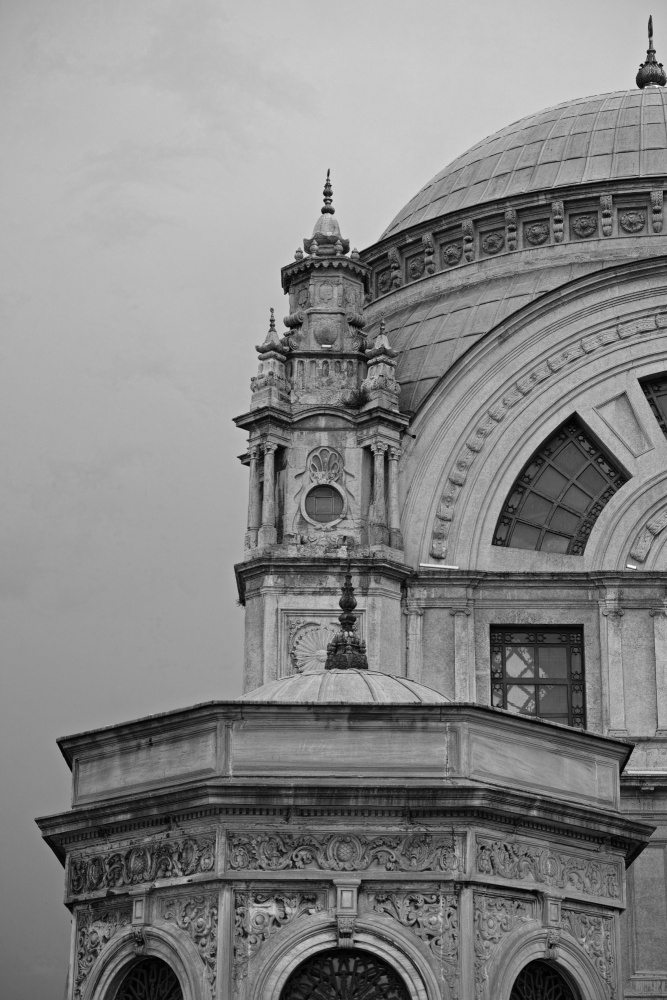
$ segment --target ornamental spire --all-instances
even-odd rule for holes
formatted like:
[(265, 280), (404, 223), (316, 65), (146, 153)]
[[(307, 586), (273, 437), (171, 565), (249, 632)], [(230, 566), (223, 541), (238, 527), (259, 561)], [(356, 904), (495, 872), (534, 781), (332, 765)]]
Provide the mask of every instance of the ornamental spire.
[(312, 238), (304, 237), (303, 244), (305, 251), (313, 257), (340, 257), (347, 254), (350, 248), (349, 240), (343, 238), (338, 221), (334, 218), (335, 210), (332, 204), (332, 188), (330, 176), (330, 169), (328, 169), (323, 191), (323, 198), (324, 202), (314, 228)]
[(321, 209), (321, 214), (336, 214), (332, 204), (332, 186), (330, 180), (330, 169), (327, 169), (327, 174), (323, 192), (324, 205)]
[(340, 632), (336, 634), (327, 647), (327, 657), (325, 665), (325, 670), (358, 669), (368, 669), (368, 663), (365, 642), (356, 634), (356, 623), (357, 617), (353, 612), (357, 605), (354, 592), (349, 564), (342, 589), (342, 595), (339, 602), (342, 612), (338, 619), (341, 626)]
[(664, 86), (667, 82), (667, 74), (663, 68), (663, 63), (657, 63), (655, 49), (653, 45), (653, 23), (651, 14), (648, 21), (648, 38), (649, 44), (646, 61), (641, 64), (636, 77), (636, 84), (641, 89), (650, 86)]

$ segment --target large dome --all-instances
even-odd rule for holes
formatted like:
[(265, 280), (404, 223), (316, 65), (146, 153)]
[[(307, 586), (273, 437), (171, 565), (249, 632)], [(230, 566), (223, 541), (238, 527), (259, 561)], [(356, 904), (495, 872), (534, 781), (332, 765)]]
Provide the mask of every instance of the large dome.
[(667, 88), (649, 87), (572, 100), (521, 119), (478, 143), (443, 169), (410, 200), (383, 233), (381, 240), (417, 224), (463, 209), (472, 208), (487, 202), (528, 193), (608, 180), (637, 179), (667, 174)]
[(440, 693), (417, 682), (403, 677), (398, 677), (378, 671), (350, 669), (342, 670), (307, 670), (306, 671), (270, 682), (242, 696), (239, 701), (250, 702), (304, 704), (318, 703), (322, 704), (369, 703), (394, 704), (419, 703), (426, 704), (449, 703), (449, 699)]

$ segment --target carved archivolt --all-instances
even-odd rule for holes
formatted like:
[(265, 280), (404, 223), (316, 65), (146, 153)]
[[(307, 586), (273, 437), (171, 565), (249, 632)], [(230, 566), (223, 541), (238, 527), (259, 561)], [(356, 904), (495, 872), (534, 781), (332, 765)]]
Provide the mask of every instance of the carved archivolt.
[(173, 878), (204, 873), (212, 870), (215, 862), (215, 839), (193, 839), (178, 840), (165, 840), (132, 847), (128, 850), (114, 851), (101, 854), (92, 854), (71, 859), (69, 877), (69, 893), (74, 895), (106, 889), (142, 884), (161, 879)]
[(654, 516), (647, 522), (645, 526), (639, 533), (630, 552), (631, 557), (639, 562), (644, 562), (649, 553), (654, 540), (667, 526), (667, 504)]
[(667, 313), (663, 312), (622, 323), (583, 337), (539, 363), (530, 371), (516, 381), (488, 407), (456, 457), (448, 475), (447, 483), (440, 499), (433, 530), (430, 553), (434, 558), (445, 558), (447, 554), (447, 541), (458, 498), (473, 464), (498, 426), (515, 406), (529, 396), (536, 386), (551, 380), (569, 366), (583, 357), (591, 355), (613, 343), (662, 329), (667, 328)]

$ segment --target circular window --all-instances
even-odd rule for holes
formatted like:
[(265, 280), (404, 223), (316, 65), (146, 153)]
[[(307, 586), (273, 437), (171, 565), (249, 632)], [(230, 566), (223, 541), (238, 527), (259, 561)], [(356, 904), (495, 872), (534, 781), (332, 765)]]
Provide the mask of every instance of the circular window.
[(326, 523), (341, 519), (344, 509), (344, 499), (340, 492), (330, 485), (317, 485), (308, 492), (305, 501), (305, 513), (313, 522)]

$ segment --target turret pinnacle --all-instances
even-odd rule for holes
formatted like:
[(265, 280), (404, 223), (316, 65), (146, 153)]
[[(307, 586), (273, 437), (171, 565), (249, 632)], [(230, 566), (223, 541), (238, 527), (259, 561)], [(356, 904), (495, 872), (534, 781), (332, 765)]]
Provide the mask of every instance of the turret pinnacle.
[(636, 77), (636, 84), (641, 89), (651, 86), (664, 86), (667, 82), (667, 74), (663, 68), (663, 64), (657, 62), (655, 50), (653, 46), (653, 25), (652, 16), (649, 16), (648, 27), (648, 36), (649, 44), (646, 61), (641, 64)]
[(348, 253), (350, 248), (349, 240), (342, 238), (338, 221), (334, 218), (335, 210), (332, 203), (332, 187), (330, 177), (330, 171), (328, 169), (323, 191), (323, 203), (320, 216), (315, 224), (311, 238), (304, 238), (303, 244), (306, 252), (314, 256), (341, 256)]
[(357, 605), (351, 575), (348, 568), (342, 588), (342, 595), (339, 602), (342, 612), (339, 618), (341, 628), (328, 645), (325, 669), (368, 669), (368, 664), (365, 642), (356, 634), (356, 621), (357, 617), (353, 612)]

